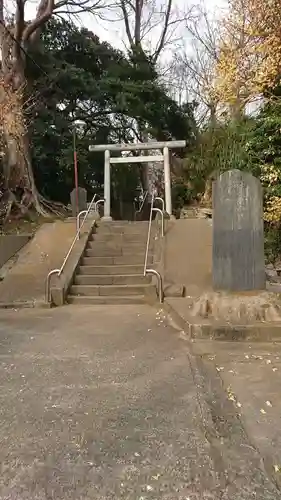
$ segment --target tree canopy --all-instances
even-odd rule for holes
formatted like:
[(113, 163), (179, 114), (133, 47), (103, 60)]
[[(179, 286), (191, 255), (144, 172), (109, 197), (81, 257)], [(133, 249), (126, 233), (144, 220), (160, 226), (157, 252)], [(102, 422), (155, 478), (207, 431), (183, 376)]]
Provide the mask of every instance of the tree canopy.
[[(76, 129), (80, 183), (89, 189), (100, 188), (103, 182), (103, 155), (88, 153), (89, 144), (116, 142), (130, 142), (138, 136), (137, 122), (141, 121), (146, 124), (149, 134), (159, 140), (178, 139), (185, 138), (190, 144), (194, 141), (195, 129), (192, 106), (180, 106), (170, 98), (164, 86), (159, 83), (156, 72), (147, 71), (146, 65), (136, 67), (133, 61), (107, 43), (100, 41), (94, 34), (67, 21), (51, 20), (42, 32), (40, 44), (30, 53), (31, 57), (27, 62), (27, 77), (30, 88), (27, 113), (30, 135), (32, 143), (32, 157), (36, 181), (41, 192), (47, 197), (65, 202), (69, 200), (69, 193), (73, 186), (73, 130)], [(134, 187), (133, 194), (138, 182), (138, 169), (134, 167), (135, 175), (130, 174), (122, 165), (123, 176), (129, 175)]]

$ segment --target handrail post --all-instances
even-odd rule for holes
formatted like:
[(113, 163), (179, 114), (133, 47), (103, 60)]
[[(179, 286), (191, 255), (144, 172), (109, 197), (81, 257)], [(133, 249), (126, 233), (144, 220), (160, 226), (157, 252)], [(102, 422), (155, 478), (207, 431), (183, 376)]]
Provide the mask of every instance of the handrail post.
[(86, 214), (87, 212), (87, 210), (82, 210), (84, 211), (79, 212), (77, 216), (76, 229), (78, 234), (79, 231), (78, 239), (80, 239), (80, 220), (81, 216)]
[(152, 210), (152, 212), (156, 212), (161, 214), (161, 236), (164, 237), (164, 215), (162, 210), (156, 207), (153, 207)]
[(154, 269), (147, 269), (147, 263), (149, 246), (150, 240), (152, 220), (152, 216), (153, 212), (161, 213), (161, 236), (164, 237), (164, 211), (159, 208), (153, 206), (155, 201), (157, 199), (162, 201), (162, 205), (164, 209), (164, 203), (163, 199), (159, 197), (155, 197), (153, 192), (152, 196), (150, 214), (148, 230), (146, 250), (145, 256), (144, 269), (144, 277), (148, 274), (152, 274), (152, 275), (156, 276), (158, 283), (158, 295), (160, 303), (163, 303), (164, 298), (163, 287), (163, 282), (162, 277), (160, 273)]
[(60, 269), (54, 269), (48, 273), (46, 281), (45, 299), (46, 303), (50, 303), (51, 301), (50, 287), (51, 277), (56, 274), (59, 276), (60, 274)]
[(152, 218), (153, 211), (154, 197), (154, 193), (152, 194), (151, 207), (149, 221), (148, 232), (146, 248), (144, 266), (144, 276), (146, 275), (146, 271), (148, 256), (149, 247), (151, 230)]
[(151, 274), (157, 277), (158, 285), (158, 293), (159, 301), (162, 305), (164, 299), (163, 286), (163, 282), (162, 277), (160, 273), (154, 269), (147, 269), (145, 274)]
[(162, 205), (162, 211), (165, 212), (165, 203), (163, 198), (161, 197), (159, 197), (157, 196), (154, 201), (161, 201)]
[[(47, 276), (46, 280), (45, 299), (48, 304), (51, 300), (50, 291), (50, 285), (51, 277), (56, 274), (59, 276), (61, 275), (63, 271), (67, 261), (76, 241), (79, 240), (80, 236), (81, 230), (90, 211), (94, 203), (96, 196), (96, 194), (95, 194), (89, 205), (88, 209), (80, 212), (77, 217), (76, 222), (76, 233), (71, 245), (65, 258), (60, 269), (55, 269), (51, 270)], [(80, 224), (80, 218), (81, 214), (84, 214), (85, 212), (85, 216), (82, 222), (81, 227)]]
[(98, 205), (102, 203), (105, 204), (105, 199), (103, 198), (101, 199), (99, 199), (96, 203), (95, 201), (94, 208), (95, 212), (98, 212)]

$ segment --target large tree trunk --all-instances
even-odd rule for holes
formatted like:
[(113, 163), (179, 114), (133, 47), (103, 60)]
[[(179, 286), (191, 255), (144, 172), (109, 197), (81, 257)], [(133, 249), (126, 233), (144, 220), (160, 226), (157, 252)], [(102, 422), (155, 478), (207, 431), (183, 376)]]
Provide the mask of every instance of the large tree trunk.
[[(14, 205), (19, 216), (24, 215), (32, 206), (40, 215), (48, 216), (53, 206), (41, 197), (36, 189), (32, 165), (28, 132), (28, 125), (25, 120), (25, 109), (27, 82), (25, 75), (25, 52), (20, 48), (25, 42), (16, 41), (15, 36), (19, 36), (25, 26), (21, 11), (18, 23), (14, 28), (4, 29), (2, 23), (0, 33), (1, 62), (0, 73), (0, 121), (2, 145), (2, 149), (4, 153), (3, 170), (4, 184), (4, 198), (9, 200), (7, 215), (8, 217)], [(27, 25), (26, 29), (30, 29), (31, 25)], [(10, 34), (14, 31), (15, 35)]]
[[(11, 49), (9, 39), (3, 43), (2, 50), (3, 59), (0, 90), (0, 115), (2, 130), (4, 156), (3, 169), (5, 197), (10, 200), (7, 213), (7, 218), (15, 206), (18, 216), (24, 215), (32, 206), (40, 215), (48, 215), (48, 212), (43, 207), (41, 198), (36, 188), (32, 166), (27, 125), (25, 121), (24, 111), (25, 93), (27, 86), (24, 69), (25, 63), (22, 53), (16, 62), (10, 63)], [(7, 196), (7, 193), (12, 193), (12, 195)]]
[(6, 190), (12, 191), (15, 196), (14, 202), (22, 215), (27, 212), (27, 210), (33, 206), (38, 213), (46, 215), (45, 211), (41, 205), (38, 193), (35, 184), (31, 160), (29, 139), (27, 130), (24, 121), (24, 111), (22, 94), (20, 89), (14, 90), (14, 86), (10, 84), (8, 89), (2, 89), (0, 101), (0, 106), (4, 106), (5, 114), (2, 118), (4, 145), (5, 152), (3, 173), (4, 175), (4, 186)]

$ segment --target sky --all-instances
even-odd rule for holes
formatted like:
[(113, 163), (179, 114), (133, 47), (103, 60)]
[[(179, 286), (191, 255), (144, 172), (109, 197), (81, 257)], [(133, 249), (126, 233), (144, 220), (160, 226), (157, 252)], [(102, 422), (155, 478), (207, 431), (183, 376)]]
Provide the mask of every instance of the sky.
[[(127, 39), (124, 26), (124, 22), (121, 18), (118, 22), (116, 13), (107, 13), (103, 11), (103, 19), (89, 14), (80, 14), (78, 19), (75, 22), (86, 27), (97, 35), (102, 41), (106, 41), (115, 47), (124, 50), (126, 46)], [(225, 5), (228, 0), (199, 0), (173, 0), (173, 9), (181, 15), (189, 8), (195, 4), (199, 4), (203, 2), (211, 16), (217, 14)], [(27, 19), (34, 17), (39, 0), (27, 0), (25, 7), (25, 15)], [(146, 38), (154, 48), (159, 38), (159, 29), (156, 28)], [(185, 36), (184, 27), (184, 23), (177, 26), (172, 36), (172, 40), (175, 40)], [(13, 13), (13, 4), (16, 0), (7, 0), (6, 7), (6, 12)], [(165, 4), (168, 0), (155, 0), (158, 6)], [(169, 46), (164, 54), (164, 57), (169, 57)], [(100, 0), (105, 2), (106, 0)]]
[[(104, 41), (107, 41), (115, 47), (125, 50), (127, 40), (123, 20), (114, 22), (96, 19), (93, 16), (85, 15), (81, 17), (80, 23), (92, 31)], [(227, 0), (201, 0), (173, 0), (173, 8), (180, 14), (188, 9), (195, 4), (203, 4), (211, 16), (217, 15), (219, 11), (225, 8)], [(172, 40), (185, 36), (184, 27), (184, 22), (180, 25), (178, 25), (173, 36)], [(159, 38), (159, 30), (155, 29), (151, 34), (150, 39), (151, 46), (155, 46)], [(156, 0), (156, 2), (162, 5), (167, 2), (160, 0)], [(167, 47), (166, 52), (170, 50)]]

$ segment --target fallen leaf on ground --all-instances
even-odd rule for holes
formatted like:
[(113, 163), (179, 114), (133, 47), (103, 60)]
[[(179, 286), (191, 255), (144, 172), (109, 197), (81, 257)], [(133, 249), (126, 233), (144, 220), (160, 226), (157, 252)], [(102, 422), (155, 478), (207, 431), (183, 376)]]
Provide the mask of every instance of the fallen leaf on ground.
[(160, 478), (160, 474), (156, 474), (158, 475), (152, 476), (152, 479), (157, 480)]

